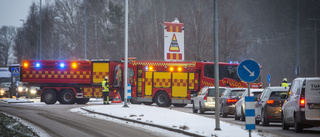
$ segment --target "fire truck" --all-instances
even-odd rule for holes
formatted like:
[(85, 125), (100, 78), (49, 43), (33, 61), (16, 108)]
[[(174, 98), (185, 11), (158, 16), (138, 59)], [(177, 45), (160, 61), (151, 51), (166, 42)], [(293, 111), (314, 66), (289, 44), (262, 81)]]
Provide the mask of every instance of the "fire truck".
[(54, 104), (58, 101), (62, 104), (72, 104), (76, 103), (80, 104), (84, 104), (88, 102), (90, 98), (98, 98), (102, 97), (102, 87), (101, 83), (106, 75), (110, 78), (109, 84), (111, 85), (110, 90), (110, 97), (114, 97), (117, 93), (112, 91), (119, 91), (123, 92), (123, 87), (122, 89), (121, 83), (114, 82), (114, 79), (119, 79), (113, 74), (115, 70), (120, 70), (121, 66), (121, 62), (112, 61), (106, 60), (63, 60), (23, 60), (21, 68), (20, 79), (27, 87), (34, 86), (40, 87), (41, 91), (41, 102), (45, 102), (47, 104)]
[[(88, 102), (90, 98), (102, 97), (102, 88), (101, 83), (106, 75), (109, 77), (110, 91), (111, 100), (119, 92), (123, 100), (124, 93), (123, 76), (122, 74), (124, 64), (120, 61), (96, 60), (24, 60), (21, 69), (20, 79), (28, 86), (38, 86), (41, 90), (41, 101), (47, 104), (53, 104), (58, 101), (62, 104), (84, 104)], [(131, 84), (131, 103), (143, 103), (147, 105), (154, 103), (161, 107), (166, 107), (173, 105), (177, 107), (181, 107), (185, 106), (191, 102), (192, 94), (198, 92), (203, 86), (214, 86), (214, 62), (192, 62), (170, 61), (144, 61), (130, 60), (128, 67), (128, 84)], [(247, 83), (240, 80), (237, 74), (237, 69), (238, 63), (225, 63), (219, 62), (219, 86), (238, 87), (247, 87)], [(259, 77), (256, 82), (250, 84), (251, 88), (257, 88), (262, 87), (262, 83)]]
[[(129, 82), (132, 85), (131, 90), (132, 91), (131, 96), (132, 97), (131, 102), (136, 103), (142, 102), (145, 104), (150, 104), (155, 103), (161, 107), (167, 107), (171, 105), (171, 104), (177, 107), (181, 107), (185, 106), (191, 102), (192, 94), (198, 92), (202, 87), (207, 86), (214, 86), (214, 62), (184, 62), (162, 61), (132, 61), (128, 66), (130, 72), (132, 73), (128, 72)], [(247, 83), (240, 80), (237, 74), (237, 69), (238, 63), (219, 63), (219, 86), (238, 87), (247, 87)], [(250, 86), (253, 88), (257, 88), (262, 87), (262, 83), (259, 78), (255, 83), (251, 83)]]

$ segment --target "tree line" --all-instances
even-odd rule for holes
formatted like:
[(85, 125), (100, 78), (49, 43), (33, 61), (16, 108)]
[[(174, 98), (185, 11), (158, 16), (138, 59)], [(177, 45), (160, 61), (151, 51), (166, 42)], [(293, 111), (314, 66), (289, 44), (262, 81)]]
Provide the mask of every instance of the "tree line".
[[(15, 63), (20, 63), (24, 59), (46, 59), (50, 60), (59, 59), (67, 60), (74, 59), (85, 59), (85, 53), (88, 59), (102, 59), (119, 60), (124, 57), (124, 2), (113, 0), (53, 0), (41, 5), (41, 15), (40, 12), (40, 3), (33, 2), (29, 9), (29, 13), (25, 22), (22, 27), (17, 28), (5, 26), (1, 27), (1, 33), (0, 48), (5, 49), (0, 51), (7, 54), (1, 54), (0, 61), (1, 65), (7, 65), (9, 58)], [(214, 28), (213, 27), (213, 0), (188, 0), (184, 1), (160, 0), (135, 0), (129, 2), (129, 57), (136, 57), (140, 60), (163, 60), (164, 44), (164, 29), (163, 22), (172, 22), (174, 18), (178, 18), (180, 22), (185, 24), (185, 60), (200, 61), (206, 60), (213, 61), (214, 54), (213, 49)], [(234, 18), (232, 13), (229, 9), (233, 7), (232, 3), (223, 1), (219, 1), (219, 57), (220, 61), (227, 61), (231, 59), (240, 59), (244, 57), (243, 54), (239, 56), (235, 53), (245, 49), (248, 44), (243, 38), (240, 33), (242, 29), (242, 24)], [(40, 29), (42, 33), (40, 37)]]

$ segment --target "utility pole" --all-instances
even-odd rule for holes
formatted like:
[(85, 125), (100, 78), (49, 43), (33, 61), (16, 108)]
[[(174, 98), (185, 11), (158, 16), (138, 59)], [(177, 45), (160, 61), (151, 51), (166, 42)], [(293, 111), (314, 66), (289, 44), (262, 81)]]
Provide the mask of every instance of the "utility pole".
[(42, 6), (42, 0), (40, 0), (40, 49), (39, 53), (40, 52), (39, 58), (41, 61), (42, 57), (42, 8), (41, 10)]
[(218, 104), (219, 100), (219, 67), (218, 44), (218, 1), (216, 0), (214, 0), (214, 76), (215, 94), (215, 100), (217, 108), (216, 106), (215, 111), (215, 119), (216, 125), (215, 130), (221, 130), (220, 127), (220, 119), (219, 103)]
[(128, 0), (125, 0), (125, 62), (124, 75), (125, 73), (124, 82), (124, 88), (125, 86), (124, 95), (124, 106), (122, 107), (128, 107), (127, 102), (127, 95), (128, 85), (127, 87), (128, 83), (127, 81), (128, 77)]
[[(23, 36), (22, 40), (23, 38), (22, 42), (21, 53), (21, 63), (22, 65), (23, 55), (23, 51), (25, 44), (24, 46), (25, 40), (25, 34), (24, 27), (25, 21), (22, 19), (19, 20), (23, 22), (22, 32)], [(19, 63), (19, 62), (18, 61), (18, 63)]]
[(315, 51), (314, 56), (314, 74), (315, 72), (314, 76), (317, 77), (318, 75), (317, 66), (318, 66), (317, 62), (318, 62), (317, 58), (318, 60), (317, 56), (318, 58), (317, 51), (318, 53), (317, 44), (317, 21), (320, 21), (320, 18), (312, 18), (308, 20), (313, 21), (314, 21), (314, 27), (315, 27), (314, 31), (315, 35), (314, 33), (315, 37), (314, 36), (315, 40), (315, 46), (314, 44), (315, 48), (314, 53)]
[(85, 59), (87, 59), (87, 42), (86, 37), (87, 39), (86, 34), (86, 12), (87, 4), (87, 0), (85, 0), (85, 12), (84, 10), (85, 14), (85, 20), (84, 18), (85, 26)]

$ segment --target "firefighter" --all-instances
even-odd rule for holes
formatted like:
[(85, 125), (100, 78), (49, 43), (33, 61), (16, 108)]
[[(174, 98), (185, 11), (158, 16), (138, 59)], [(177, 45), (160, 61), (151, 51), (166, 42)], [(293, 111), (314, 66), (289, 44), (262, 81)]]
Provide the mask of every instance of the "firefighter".
[(287, 78), (283, 78), (283, 81), (280, 86), (283, 87), (288, 87), (287, 80)]
[(103, 91), (102, 89), (104, 99), (103, 100), (103, 104), (109, 104), (109, 87), (108, 76), (105, 76), (105, 80), (103, 82), (102, 80), (102, 85)]

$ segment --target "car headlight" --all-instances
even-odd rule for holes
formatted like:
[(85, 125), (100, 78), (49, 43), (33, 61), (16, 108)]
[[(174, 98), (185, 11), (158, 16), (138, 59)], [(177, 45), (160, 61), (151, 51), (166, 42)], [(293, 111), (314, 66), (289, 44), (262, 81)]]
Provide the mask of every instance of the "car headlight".
[(35, 94), (37, 91), (35, 89), (31, 89), (30, 92), (31, 94)]
[(18, 91), (21, 92), (23, 91), (23, 87), (18, 87)]
[(4, 94), (5, 92), (2, 88), (0, 91), (1, 94)]

